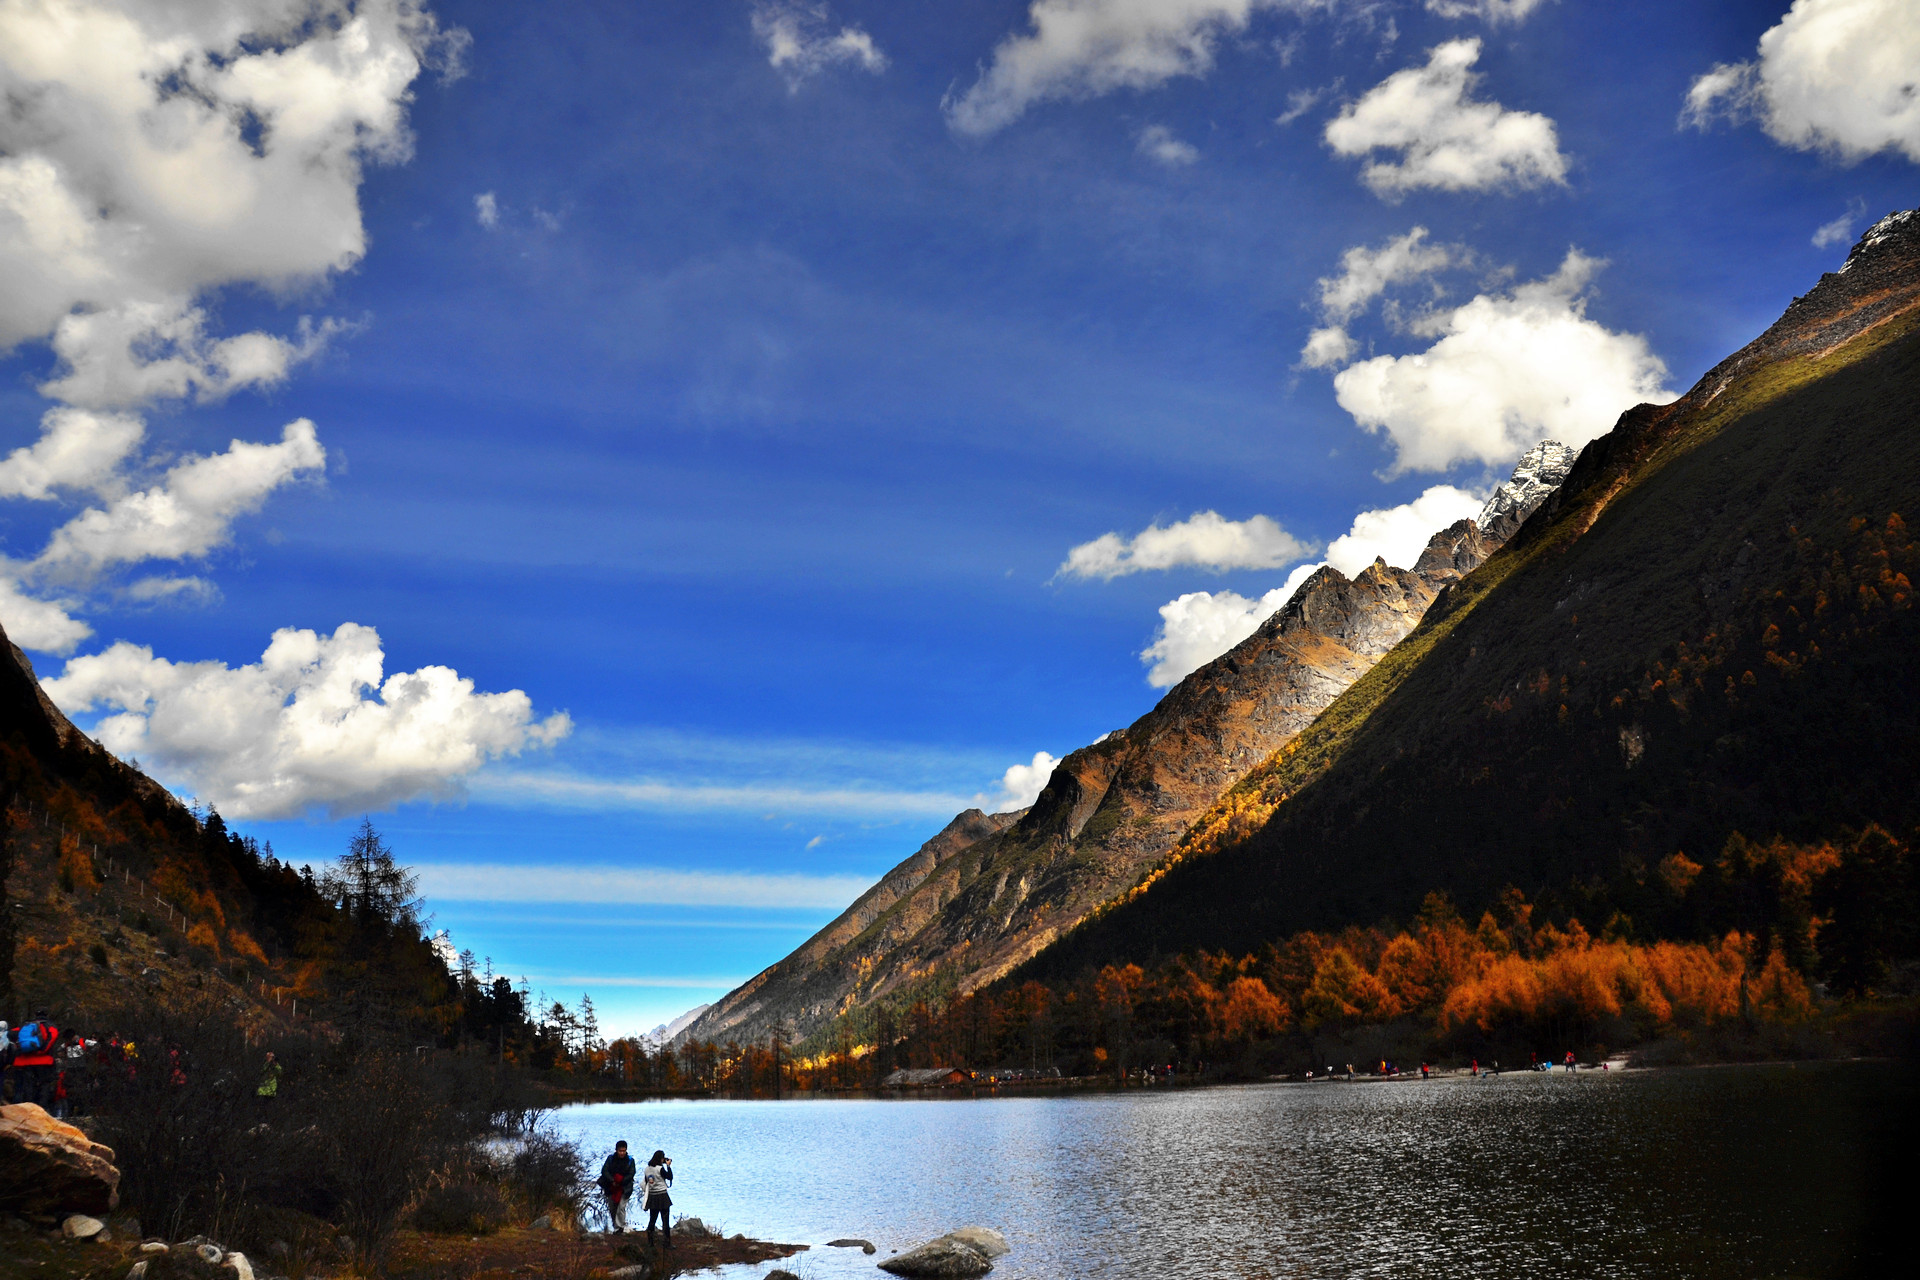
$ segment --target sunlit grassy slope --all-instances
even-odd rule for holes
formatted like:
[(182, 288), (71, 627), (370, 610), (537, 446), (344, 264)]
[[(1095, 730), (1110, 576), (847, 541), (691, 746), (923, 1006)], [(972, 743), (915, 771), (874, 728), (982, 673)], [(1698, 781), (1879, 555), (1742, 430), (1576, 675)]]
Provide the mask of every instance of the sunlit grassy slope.
[(1428, 890), (1446, 889), (1473, 911), (1509, 884), (1624, 930), (1672, 929), (1647, 881), (1653, 864), (1677, 850), (1705, 862), (1732, 833), (1818, 837), (1874, 820), (1909, 834), (1920, 817), (1919, 633), (1909, 580), (1920, 571), (1920, 550), (1901, 516), (1920, 519), (1920, 320), (1910, 255), (1883, 279), (1835, 278), (1674, 406), (1636, 409), (1586, 451), (1561, 492), (1504, 550), (1433, 606), (1422, 625), (1294, 742), (1228, 793), (1134, 891), (1032, 962), (1038, 974), (1195, 948), (1242, 950), (1296, 930), (1411, 916)]

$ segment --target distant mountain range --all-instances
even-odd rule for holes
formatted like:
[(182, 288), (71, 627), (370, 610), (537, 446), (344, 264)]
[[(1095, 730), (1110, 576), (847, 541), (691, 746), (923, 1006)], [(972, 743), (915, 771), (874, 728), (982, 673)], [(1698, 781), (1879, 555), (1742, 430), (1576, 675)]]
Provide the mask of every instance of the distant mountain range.
[(1351, 580), (1332, 566), (1319, 569), (1246, 641), (1188, 676), (1133, 725), (1066, 756), (1031, 809), (1001, 814), (967, 810), (795, 952), (729, 994), (678, 1033), (679, 1040), (762, 1041), (777, 1026), (803, 1041), (840, 1015), (936, 982), (972, 989), (1008, 974), (1136, 883), (1226, 790), (1309, 726), (1318, 714), (1411, 631), (1434, 600), (1481, 564), (1553, 490), (1573, 463), (1573, 450), (1548, 440), (1528, 452), (1480, 515), (1436, 533), (1411, 569), (1377, 561)]

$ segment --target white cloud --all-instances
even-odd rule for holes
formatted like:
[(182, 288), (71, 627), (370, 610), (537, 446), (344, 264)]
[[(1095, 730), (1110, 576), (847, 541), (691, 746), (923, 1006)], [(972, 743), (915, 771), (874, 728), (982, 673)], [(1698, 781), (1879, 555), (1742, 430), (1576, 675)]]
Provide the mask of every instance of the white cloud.
[(1231, 591), (1186, 593), (1159, 608), (1160, 626), (1153, 641), (1139, 656), (1149, 667), (1147, 682), (1155, 688), (1167, 688), (1250, 637), (1266, 619), (1284, 607), (1304, 582), (1328, 563), (1351, 579), (1381, 557), (1394, 567), (1411, 568), (1435, 532), (1479, 513), (1483, 499), (1450, 485), (1430, 487), (1411, 503), (1358, 513), (1348, 532), (1329, 544), (1326, 560), (1295, 566), (1283, 584), (1253, 599)]
[(1219, 41), (1246, 28), (1255, 10), (1274, 7), (1313, 8), (1286, 0), (1033, 0), (1028, 12), (1030, 32), (1007, 36), (994, 51), (991, 63), (969, 90), (942, 103), (951, 127), (964, 134), (987, 135), (1013, 122), (1031, 106), (1044, 101), (1093, 97), (1120, 89), (1151, 89), (1177, 76), (1203, 76), (1211, 70)]
[(1339, 366), (1351, 360), (1359, 351), (1359, 344), (1342, 325), (1332, 325), (1312, 330), (1301, 352), (1301, 362), (1309, 368), (1326, 368)]
[(103, 494), (114, 492), (116, 473), (144, 436), (144, 424), (138, 416), (61, 407), (49, 410), (43, 418), (42, 438), (33, 445), (16, 448), (0, 465), (0, 498), (52, 499), (55, 489), (91, 490)]
[(991, 805), (993, 812), (1008, 812), (1029, 807), (1037, 800), (1060, 761), (1045, 750), (1034, 753), (1031, 763), (1010, 765), (1003, 776), (1000, 797), (982, 802)]
[(0, 560), (0, 620), (11, 642), (25, 649), (46, 653), (66, 654), (93, 633), (92, 627), (69, 614), (70, 602), (51, 601), (26, 595), (21, 589), (15, 566)]
[(867, 32), (853, 25), (832, 32), (827, 4), (812, 4), (799, 0), (755, 0), (750, 19), (754, 35), (767, 50), (769, 64), (782, 73), (794, 91), (809, 77), (837, 66), (855, 67), (876, 74), (885, 71), (889, 61)]
[(1845, 244), (1851, 241), (1854, 227), (1865, 214), (1865, 203), (1857, 199), (1851, 202), (1847, 212), (1816, 229), (1811, 238), (1812, 245), (1817, 248), (1827, 248), (1837, 244)]
[(234, 817), (278, 820), (320, 809), (334, 814), (458, 794), (461, 782), (489, 760), (552, 744), (572, 728), (564, 712), (536, 721), (525, 692), (476, 693), (472, 681), (441, 665), (383, 677), (384, 654), (375, 630), (347, 622), (331, 636), (290, 628), (277, 631), (259, 663), (231, 669), (218, 661), (173, 663), (145, 648), (121, 641), (99, 654), (71, 658), (60, 677), (44, 682), (48, 695), (70, 715), (106, 709), (94, 732), (99, 741), (122, 758), (137, 757), (167, 782)]
[(1440, 338), (1423, 353), (1377, 357), (1345, 368), (1333, 378), (1338, 402), (1364, 429), (1387, 434), (1396, 448), (1395, 472), (1444, 469), (1460, 462), (1508, 464), (1538, 439), (1549, 438), (1577, 447), (1608, 431), (1620, 413), (1638, 402), (1664, 403), (1674, 396), (1663, 387), (1668, 370), (1641, 335), (1615, 333), (1585, 316), (1585, 289), (1602, 263), (1571, 250), (1555, 275), (1500, 294), (1480, 294), (1462, 306), (1424, 319), (1415, 331)]
[(431, 901), (564, 902), (568, 903), (842, 909), (873, 885), (864, 877), (690, 871), (663, 867), (588, 868), (575, 866), (462, 863), (427, 863), (414, 866), (423, 896)]
[(498, 227), (500, 216), (498, 202), (494, 192), (489, 191), (474, 196), (475, 214), (478, 223), (483, 229), (492, 230)]
[(1427, 276), (1467, 259), (1467, 253), (1453, 246), (1427, 243), (1428, 229), (1417, 225), (1404, 235), (1387, 241), (1376, 250), (1357, 245), (1342, 254), (1342, 274), (1318, 280), (1323, 318), (1334, 324), (1344, 324), (1362, 312), (1391, 285)]
[(1339, 156), (1363, 157), (1380, 150), (1400, 152), (1399, 161), (1369, 160), (1362, 172), (1362, 180), (1381, 197), (1394, 200), (1420, 188), (1462, 191), (1513, 189), (1564, 182), (1568, 162), (1559, 150), (1554, 121), (1537, 113), (1509, 110), (1494, 101), (1474, 101), (1468, 96), (1480, 78), (1470, 70), (1482, 50), (1477, 37), (1444, 42), (1431, 51), (1428, 65), (1396, 72), (1346, 108), (1325, 127), (1324, 139)]
[(1243, 521), (1229, 521), (1213, 511), (1204, 511), (1168, 526), (1153, 525), (1130, 540), (1112, 532), (1072, 548), (1057, 573), (1069, 577), (1110, 579), (1138, 572), (1195, 565), (1217, 571), (1274, 568), (1311, 553), (1311, 547), (1262, 514)]
[[(159, 485), (131, 494), (146, 426), (128, 411), (160, 399), (214, 400), (240, 389), (273, 386), (346, 326), (302, 319), (296, 335), (208, 333), (202, 294), (246, 282), (282, 295), (354, 264), (367, 248), (357, 194), (365, 164), (403, 161), (411, 148), (405, 117), (415, 79), (429, 66), (454, 76), (466, 33), (442, 30), (420, 0), (224, 0), (213, 3), (0, 0), (0, 281), (0, 354), (29, 339), (47, 338), (58, 365), (38, 390), (60, 405), (42, 417), (43, 438), (0, 461), (0, 496), (43, 500), (89, 489), (107, 502), (64, 527), (32, 567), (41, 575), (79, 577), (113, 564), (202, 554), (226, 540), (228, 523), (293, 473), (314, 469), (322, 454), (308, 424), (278, 445), (236, 445), (228, 454), (175, 467)], [(65, 613), (75, 602), (31, 599), (25, 571), (8, 571), (3, 604), (9, 624), (63, 652), (85, 628)], [(120, 598), (149, 601), (205, 594), (195, 580), (154, 578), (120, 590)]]
[(1687, 95), (1682, 121), (1703, 127), (1716, 116), (1757, 117), (1770, 137), (1791, 148), (1824, 151), (1849, 161), (1891, 149), (1920, 164), (1920, 7), (1907, 0), (1798, 0), (1759, 40), (1757, 62), (1718, 65), (1695, 80)]
[(1355, 577), (1380, 558), (1392, 567), (1411, 569), (1435, 533), (1463, 519), (1476, 518), (1486, 498), (1449, 485), (1428, 487), (1415, 501), (1393, 507), (1362, 512), (1356, 517), (1348, 533), (1334, 540), (1327, 548), (1326, 561), (1350, 578)]
[(59, 579), (82, 580), (112, 566), (149, 560), (200, 557), (226, 542), (234, 519), (258, 509), (274, 489), (324, 468), (326, 455), (309, 420), (301, 419), (287, 425), (279, 443), (263, 445), (235, 440), (224, 454), (188, 459), (169, 470), (158, 485), (113, 499), (105, 508), (90, 508), (57, 530), (35, 565), (42, 572)]
[(1492, 25), (1523, 20), (1545, 0), (1426, 0), (1426, 9), (1441, 16), (1454, 19), (1476, 17)]
[(0, 279), (0, 350), (50, 331), (75, 308), (106, 310), (192, 296), (204, 289), (244, 280), (280, 287), (320, 277), (357, 261), (367, 246), (356, 195), (364, 162), (403, 160), (412, 145), (404, 121), (410, 86), (428, 61), (452, 55), (459, 47), (414, 0), (262, 0), (216, 4), (64, 2), (17, 3), (0, 4), (0, 88), (10, 105), (0, 117)]
[(113, 309), (77, 313), (62, 318), (54, 332), (51, 346), (62, 362), (60, 375), (38, 387), (45, 397), (94, 409), (136, 407), (156, 400), (194, 395), (201, 403), (216, 400), (244, 387), (270, 387), (284, 380), (291, 367), (318, 354), (345, 326), (334, 320), (315, 325), (303, 317), (297, 342), (259, 331), (216, 340), (205, 335), (205, 312), (177, 298), (158, 303), (129, 303)]
[(1142, 130), (1137, 141), (1137, 150), (1139, 154), (1169, 167), (1177, 167), (1193, 164), (1198, 160), (1200, 152), (1194, 146), (1177, 137), (1168, 127), (1154, 124)]
[(1186, 593), (1159, 608), (1161, 623), (1154, 640), (1139, 656), (1149, 667), (1147, 682), (1158, 689), (1168, 687), (1251, 636), (1261, 623), (1284, 606), (1298, 588), (1320, 565), (1316, 563), (1296, 566), (1283, 585), (1252, 599), (1231, 591)]

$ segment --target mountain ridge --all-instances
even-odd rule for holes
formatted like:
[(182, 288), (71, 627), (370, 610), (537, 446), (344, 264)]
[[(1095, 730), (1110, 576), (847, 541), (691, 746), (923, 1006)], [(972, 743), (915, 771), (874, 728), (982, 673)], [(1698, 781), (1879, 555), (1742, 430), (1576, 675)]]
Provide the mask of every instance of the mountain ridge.
[(1629, 409), (1611, 433), (1585, 446), (1566, 479), (1474, 577), (1439, 600), (1409, 637), (1272, 760), (1239, 781), (1135, 889), (1031, 967), (1051, 975), (1137, 955), (1143, 935), (1165, 950), (1253, 945), (1293, 930), (1411, 915), (1427, 891), (1448, 890), (1472, 910), (1507, 885), (1652, 921), (1677, 908), (1649, 887), (1648, 866), (1678, 852), (1708, 863), (1730, 834), (1821, 836), (1879, 821), (1900, 830), (1920, 816), (1894, 777), (1920, 754), (1913, 704), (1911, 584), (1901, 567), (1914, 545), (1899, 512), (1920, 492), (1920, 442), (1909, 428), (1920, 387), (1920, 219), (1909, 212), (1879, 221), (1835, 271), (1672, 404)]
[(1190, 674), (1133, 724), (1063, 758), (1031, 808), (1003, 815), (964, 813), (809, 941), (723, 998), (678, 1035), (678, 1040), (761, 1040), (776, 1030), (804, 1040), (838, 1017), (930, 981), (948, 981), (970, 991), (1026, 962), (1128, 887), (1167, 850), (1222, 791), (1313, 722), (1321, 710), (1409, 632), (1433, 601), (1475, 569), (1549, 491), (1568, 459), (1565, 447), (1546, 441), (1528, 454), (1486, 531), (1469, 518), (1436, 533), (1411, 568), (1394, 568), (1379, 559), (1351, 579), (1329, 565), (1318, 570), (1246, 640)]

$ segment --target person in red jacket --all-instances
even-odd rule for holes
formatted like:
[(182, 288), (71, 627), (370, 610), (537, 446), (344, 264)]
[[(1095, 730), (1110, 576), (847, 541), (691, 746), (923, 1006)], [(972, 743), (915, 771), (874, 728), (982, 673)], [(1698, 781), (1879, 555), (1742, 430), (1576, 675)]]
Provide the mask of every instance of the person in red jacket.
[(36, 1103), (44, 1108), (53, 1104), (57, 1075), (53, 1050), (60, 1034), (59, 1029), (48, 1021), (45, 1012), (40, 1011), (14, 1034), (16, 1053), (12, 1065), (16, 1072), (16, 1101)]

